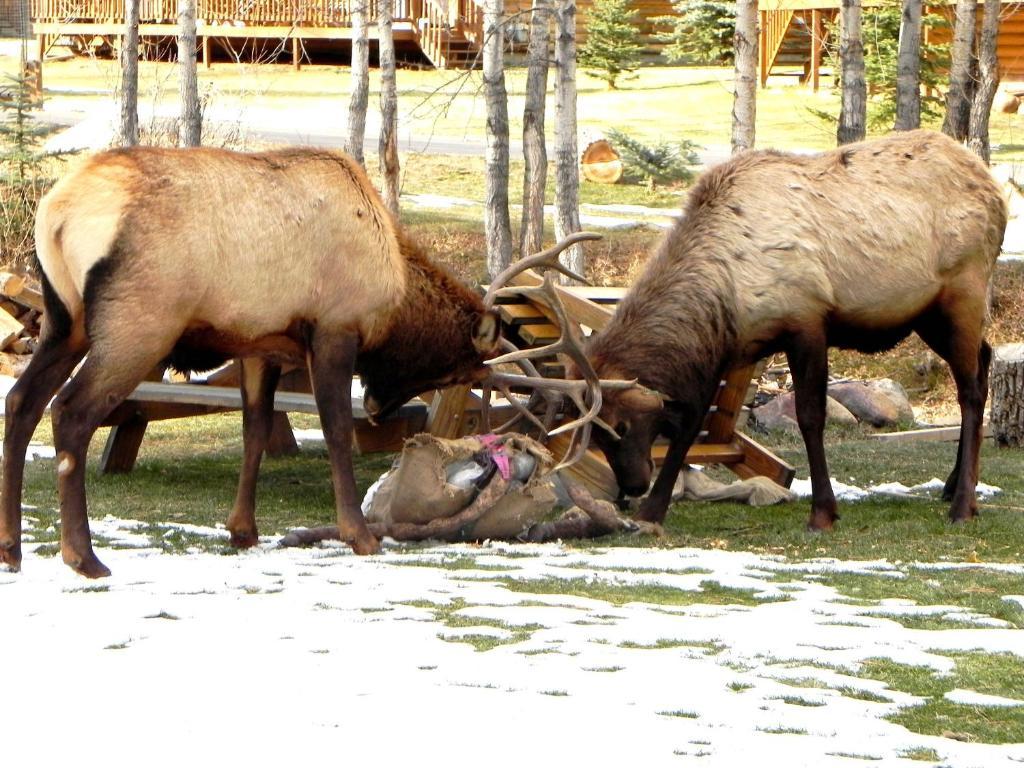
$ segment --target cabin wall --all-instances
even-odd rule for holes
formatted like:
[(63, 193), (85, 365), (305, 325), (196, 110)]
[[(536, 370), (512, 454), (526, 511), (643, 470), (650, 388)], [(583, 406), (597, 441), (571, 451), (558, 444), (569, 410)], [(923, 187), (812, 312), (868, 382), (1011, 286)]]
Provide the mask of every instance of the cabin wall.
[[(1024, 80), (1024, 9), (1016, 3), (1008, 4), (1004, 2), (1001, 14), (1001, 19), (997, 41), (997, 53), (1002, 79), (1007, 80), (1020, 81)], [(939, 44), (952, 42), (952, 26), (944, 29), (932, 30), (929, 36), (931, 42)], [(950, 8), (941, 6), (931, 10), (946, 16), (952, 25), (954, 10)], [(980, 32), (984, 15), (983, 5), (979, 3), (976, 29)]]

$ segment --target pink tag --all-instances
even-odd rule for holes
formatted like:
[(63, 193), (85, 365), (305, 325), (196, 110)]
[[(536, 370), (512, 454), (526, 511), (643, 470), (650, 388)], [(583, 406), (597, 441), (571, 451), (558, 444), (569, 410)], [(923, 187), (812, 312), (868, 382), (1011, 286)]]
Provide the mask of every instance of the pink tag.
[(488, 450), (491, 459), (495, 464), (503, 479), (507, 481), (511, 478), (511, 468), (509, 456), (505, 453), (505, 447), (502, 443), (498, 442), (498, 437), (493, 434), (486, 434), (478, 437), (483, 446)]

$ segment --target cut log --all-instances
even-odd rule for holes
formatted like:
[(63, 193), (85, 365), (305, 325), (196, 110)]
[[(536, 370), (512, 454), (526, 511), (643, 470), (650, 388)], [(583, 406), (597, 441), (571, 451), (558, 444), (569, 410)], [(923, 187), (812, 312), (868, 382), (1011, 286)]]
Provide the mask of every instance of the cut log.
[(24, 290), (26, 281), (23, 276), (7, 272), (0, 272), (0, 293), (6, 296), (11, 297), (16, 296)]
[(995, 349), (992, 361), (990, 376), (991, 408), (990, 422), (997, 445), (1013, 447), (1024, 447), (1024, 343), (1000, 345)]
[(596, 183), (613, 184), (619, 181), (623, 172), (623, 164), (617, 152), (607, 140), (602, 139), (590, 143), (583, 152), (581, 162), (583, 175), (588, 180)]
[(24, 326), (20, 322), (5, 311), (0, 311), (0, 350), (4, 350), (18, 338), (24, 330)]

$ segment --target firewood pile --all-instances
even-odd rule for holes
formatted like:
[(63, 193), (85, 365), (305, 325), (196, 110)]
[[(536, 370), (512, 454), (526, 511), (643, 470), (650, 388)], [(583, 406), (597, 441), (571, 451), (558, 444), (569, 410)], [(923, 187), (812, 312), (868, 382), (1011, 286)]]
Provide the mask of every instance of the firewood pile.
[(38, 342), (39, 326), (44, 306), (41, 291), (37, 282), (33, 279), (23, 275), (0, 271), (0, 326), (0, 374), (17, 377), (25, 369)]

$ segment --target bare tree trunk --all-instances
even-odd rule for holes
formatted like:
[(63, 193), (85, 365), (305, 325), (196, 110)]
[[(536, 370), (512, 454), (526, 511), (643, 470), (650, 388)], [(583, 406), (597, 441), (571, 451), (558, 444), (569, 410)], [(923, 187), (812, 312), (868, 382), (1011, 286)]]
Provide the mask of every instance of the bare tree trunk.
[(352, 90), (348, 110), (348, 133), (345, 150), (362, 165), (364, 161), (364, 148), (366, 120), (369, 97), (369, 48), (368, 29), (370, 0), (355, 0), (352, 10), (352, 20), (353, 30), (351, 72)]
[(897, 75), (896, 114), (894, 129), (900, 131), (912, 130), (920, 127), (921, 102), (920, 97), (920, 55), (922, 16), (922, 0), (903, 0), (899, 42)]
[(977, 87), (973, 97), (970, 114), (967, 146), (987, 163), (990, 159), (989, 126), (989, 118), (1000, 79), (997, 51), (997, 41), (1000, 7), (1000, 0), (985, 0), (981, 36), (979, 42), (979, 75)]
[(504, 0), (486, 0), (484, 15), (485, 38), (483, 56), (483, 76), (487, 114), (486, 131), (485, 225), (488, 273), (492, 279), (511, 263), (512, 242), (508, 194), (509, 172), (509, 123), (503, 59), (504, 40), (503, 23)]
[(396, 65), (392, 18), (392, 0), (378, 0), (378, 20), (381, 81), (380, 106), (382, 119), (379, 141), (379, 159), (383, 196), (385, 203), (397, 219), (399, 212), (399, 159), (397, 145), (397, 96)]
[(178, 0), (178, 21), (180, 30), (178, 40), (178, 57), (180, 84), (181, 118), (179, 137), (179, 144), (188, 147), (196, 147), (201, 145), (202, 117), (198, 95), (196, 9), (196, 0)]
[(523, 148), (525, 164), (522, 221), (520, 233), (520, 254), (524, 256), (541, 251), (543, 244), (545, 191), (547, 176), (547, 156), (545, 136), (545, 103), (549, 65), (548, 58), (549, 52), (550, 0), (534, 0), (528, 49), (528, 69), (523, 122)]
[(991, 364), (990, 384), (991, 398), (991, 424), (997, 445), (1004, 447), (1011, 446), (1019, 448), (1024, 447), (1024, 343), (1002, 345), (995, 348)]
[(960, 141), (967, 139), (973, 89), (972, 66), (977, 7), (977, 0), (957, 0), (949, 88), (946, 99), (946, 113), (942, 129), (944, 133)]
[[(576, 0), (557, 0), (555, 60), (557, 74), (555, 88), (556, 96), (555, 158), (556, 187), (555, 191), (556, 201), (555, 230), (557, 239), (561, 239), (581, 229), (579, 217), (579, 173), (577, 127), (576, 47)], [(585, 274), (584, 254), (581, 246), (577, 244), (561, 252), (560, 261), (570, 269), (581, 275)]]
[(734, 97), (732, 115), (732, 154), (754, 148), (755, 138), (757, 70), (758, 48), (758, 0), (738, 0), (736, 7), (736, 30), (734, 40), (735, 73), (734, 78)]
[(866, 81), (861, 26), (861, 0), (841, 0), (841, 35), (840, 48), (842, 104), (837, 133), (837, 141), (840, 145), (852, 142), (863, 140), (866, 134)]
[(120, 55), (121, 67), (121, 97), (119, 133), (117, 139), (117, 145), (124, 147), (136, 146), (139, 142), (138, 97), (138, 61), (140, 0), (125, 0), (125, 32), (122, 38)]

